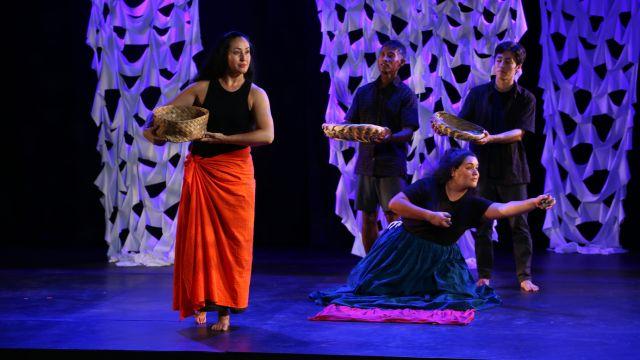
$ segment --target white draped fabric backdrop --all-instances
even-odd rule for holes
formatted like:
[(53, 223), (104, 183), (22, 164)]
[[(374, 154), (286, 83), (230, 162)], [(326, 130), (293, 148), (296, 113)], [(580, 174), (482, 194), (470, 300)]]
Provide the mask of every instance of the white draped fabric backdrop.
[[(619, 226), (624, 217), (622, 206), (629, 177), (626, 151), (630, 149), (638, 71), (640, 21), (639, 2), (621, 0), (603, 1), (573, 0), (560, 2), (540, 0), (542, 27), (541, 41), (543, 52), (540, 82), (543, 92), (546, 142), (542, 161), (546, 171), (545, 190), (558, 197), (558, 205), (547, 214), (543, 229), (551, 240), (551, 248), (559, 252), (606, 253), (619, 252)], [(167, 265), (172, 263), (186, 143), (156, 147), (142, 138), (142, 128), (154, 107), (174, 97), (197, 74), (193, 56), (201, 50), (197, 1), (146, 0), (134, 3), (112, 0), (94, 0), (86, 40), (94, 51), (93, 68), (99, 77), (91, 116), (100, 130), (97, 148), (101, 155), (103, 167), (95, 183), (102, 192), (109, 259), (121, 265)], [(428, 121), (435, 110), (458, 112), (469, 89), (490, 79), (493, 48), (504, 39), (518, 41), (527, 30), (521, 0), (393, 1), (317, 0), (323, 40), (320, 52), (325, 57), (321, 69), (330, 75), (329, 101), (325, 117), (327, 123), (342, 123), (356, 88), (373, 80), (379, 75), (374, 61), (381, 44), (388, 39), (398, 39), (406, 45), (408, 66), (401, 70), (401, 76), (419, 98), (420, 129), (413, 136), (407, 167), (414, 181), (433, 171), (442, 152), (452, 146), (465, 147), (469, 144), (434, 135)], [(352, 253), (363, 255), (358, 214), (354, 210), (356, 143), (329, 140), (330, 162), (342, 172), (336, 193), (336, 213), (355, 238)], [(466, 258), (473, 264), (473, 239), (467, 232), (459, 243)]]
[(153, 108), (173, 98), (197, 73), (193, 57), (201, 48), (197, 0), (185, 1), (147, 0), (134, 3), (114, 0), (94, 0), (87, 35), (87, 43), (94, 49), (93, 68), (99, 77), (91, 116), (100, 130), (97, 148), (101, 155), (103, 167), (95, 183), (102, 193), (101, 201), (104, 207), (106, 227), (105, 238), (109, 246), (108, 253), (110, 260), (122, 266), (133, 265), (159, 266), (173, 264), (177, 209), (182, 185), (183, 161), (187, 151), (187, 144), (168, 144), (162, 147), (154, 146), (142, 137), (143, 126), (148, 119)]
[[(527, 30), (521, 2), (517, 0), (505, 1), (439, 1), (433, 0), (413, 1), (407, 0), (385, 1), (329, 1), (317, 0), (323, 38), (321, 53), (325, 57), (321, 70), (329, 73), (331, 80), (328, 104), (325, 119), (326, 123), (343, 123), (346, 111), (358, 86), (375, 80), (379, 74), (375, 60), (382, 43), (389, 39), (397, 39), (407, 46), (407, 60), (411, 72), (401, 73), (401, 77), (419, 98), (419, 130), (415, 131), (408, 158), (408, 170), (414, 181), (432, 172), (437, 165), (440, 155), (451, 146), (468, 147), (467, 142), (451, 140), (434, 134), (430, 126), (430, 118), (434, 112), (441, 110), (456, 114), (462, 106), (463, 98), (471, 88), (490, 80), (493, 52), (497, 44), (507, 40), (518, 41)], [(340, 170), (341, 176), (336, 193), (336, 213), (355, 238), (352, 253), (363, 256), (360, 227), (361, 221), (360, 214), (353, 209), (357, 179), (354, 174), (356, 143), (330, 140), (330, 162)], [(469, 265), (476, 263), (472, 236), (467, 231), (458, 242)], [(384, 216), (380, 211), (380, 221), (386, 226)]]
[(561, 2), (553, 1), (541, 1), (541, 43), (543, 51), (540, 85), (543, 90), (546, 141), (542, 161), (546, 169), (545, 190), (557, 196), (558, 204), (546, 217), (543, 229), (550, 239), (550, 247), (558, 253), (577, 252), (587, 254), (609, 254), (623, 251), (619, 243), (620, 224), (624, 218), (623, 203), (630, 174), (626, 155), (631, 146), (634, 111), (632, 105), (636, 100), (636, 95), (640, 49), (640, 2), (624, 0), (566, 0)]
[[(630, 147), (638, 56), (638, 2), (567, 1), (561, 2), (541, 0), (543, 63), (539, 82), (544, 90), (544, 110), (546, 141), (543, 163), (547, 170), (544, 190), (558, 197), (558, 206), (548, 213), (543, 229), (551, 239), (551, 248), (560, 252), (574, 251), (608, 253), (621, 251), (618, 240), (620, 223), (624, 217), (622, 205), (629, 176), (625, 154)], [(441, 154), (451, 146), (467, 147), (466, 143), (434, 135), (428, 122), (434, 111), (458, 112), (470, 88), (490, 80), (493, 50), (498, 43), (507, 40), (518, 41), (527, 29), (520, 0), (478, 0), (474, 1), (412, 0), (381, 1), (317, 0), (323, 38), (321, 53), (325, 57), (321, 69), (330, 75), (329, 101), (325, 117), (326, 123), (342, 123), (357, 87), (372, 81), (379, 75), (374, 59), (382, 43), (389, 39), (398, 39), (406, 45), (410, 71), (401, 72), (401, 77), (419, 98), (420, 129), (415, 132), (408, 158), (408, 170), (414, 181), (433, 171)], [(351, 253), (363, 256), (360, 228), (361, 217), (353, 208), (356, 184), (354, 170), (357, 147), (355, 143), (329, 140), (330, 152), (329, 162), (340, 170), (341, 175), (336, 192), (336, 213), (355, 239)], [(571, 155), (572, 148), (578, 143), (593, 144), (593, 153), (586, 164), (578, 164)], [(468, 263), (475, 266), (473, 239), (468, 231), (458, 243)], [(584, 181), (594, 174), (605, 171), (610, 174), (601, 190), (590, 191)], [(603, 223), (595, 238), (588, 242), (577, 229), (581, 223)], [(579, 89), (592, 93), (591, 104), (585, 109), (577, 110), (574, 99)], [(611, 131), (606, 139), (599, 139), (591, 123), (596, 121), (611, 121)], [(560, 111), (564, 111), (578, 129), (573, 135), (563, 132)], [(569, 59), (575, 73), (570, 77), (564, 77), (559, 70)], [(602, 16), (600, 29), (591, 31), (590, 16)], [(607, 74), (596, 79), (593, 67), (601, 64)], [(566, 41), (554, 47), (552, 39), (562, 33)], [(611, 49), (622, 52), (612, 58)], [(378, 219), (386, 226), (382, 212)]]

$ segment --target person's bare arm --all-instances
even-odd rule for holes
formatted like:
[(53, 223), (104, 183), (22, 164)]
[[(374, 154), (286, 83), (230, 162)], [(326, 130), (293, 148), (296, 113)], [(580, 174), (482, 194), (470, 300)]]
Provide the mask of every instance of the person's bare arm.
[(436, 226), (443, 227), (449, 227), (451, 224), (451, 215), (446, 212), (436, 212), (414, 205), (404, 193), (400, 192), (392, 198), (392, 199), (389, 203), (389, 208), (396, 214), (404, 218), (407, 218), (427, 221)]
[(202, 104), (204, 100), (209, 83), (209, 81), (199, 81), (187, 87), (183, 92), (179, 93), (176, 97), (165, 105), (186, 106), (191, 106), (195, 103)]
[(551, 208), (555, 203), (555, 199), (550, 195), (539, 195), (541, 196), (520, 201), (513, 201), (506, 203), (492, 203), (484, 214), (484, 217), (489, 220), (505, 218), (527, 213), (537, 208), (546, 210)]
[(486, 130), (485, 132), (487, 136), (475, 141), (475, 144), (481, 145), (490, 144), (488, 143), (507, 144), (514, 143), (522, 140), (524, 136), (524, 131), (521, 129), (514, 129), (502, 133), (496, 134), (489, 134)]

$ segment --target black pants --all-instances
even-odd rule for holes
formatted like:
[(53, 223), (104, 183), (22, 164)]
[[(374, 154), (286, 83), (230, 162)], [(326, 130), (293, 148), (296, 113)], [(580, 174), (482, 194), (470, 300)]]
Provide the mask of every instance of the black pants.
[[(517, 275), (520, 282), (531, 279), (532, 241), (527, 220), (527, 214), (507, 218), (511, 229), (514, 255)], [(478, 274), (480, 278), (491, 278), (491, 271), (493, 267), (493, 245), (491, 239), (493, 221), (486, 221), (479, 228), (475, 236), (475, 246)], [(487, 182), (483, 182), (479, 184), (479, 195), (492, 201), (503, 202), (515, 201), (527, 199), (527, 191), (526, 184), (512, 185), (498, 185)]]

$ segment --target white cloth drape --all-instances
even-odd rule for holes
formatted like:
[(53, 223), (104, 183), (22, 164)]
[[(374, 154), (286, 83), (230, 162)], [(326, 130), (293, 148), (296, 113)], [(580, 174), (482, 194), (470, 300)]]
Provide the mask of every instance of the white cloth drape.
[(163, 147), (154, 146), (142, 137), (143, 125), (149, 117), (153, 108), (173, 98), (197, 72), (192, 58), (201, 48), (197, 0), (185, 1), (148, 0), (131, 9), (125, 1), (107, 0), (94, 0), (87, 32), (87, 43), (94, 50), (93, 67), (99, 77), (91, 116), (100, 130), (97, 148), (101, 154), (103, 167), (95, 183), (103, 194), (101, 200), (105, 210), (106, 229), (105, 239), (109, 245), (108, 254), (110, 260), (124, 266), (140, 264), (154, 266), (173, 264), (176, 218), (182, 183), (183, 161), (187, 151), (187, 144), (168, 144)]
[[(475, 1), (398, 0), (386, 1), (375, 0), (359, 1), (317, 0), (323, 40), (320, 52), (324, 57), (321, 70), (330, 74), (329, 101), (325, 117), (326, 123), (342, 123), (357, 86), (373, 81), (379, 74), (374, 60), (381, 45), (386, 39), (399, 39), (407, 48), (407, 59), (412, 75), (404, 80), (419, 98), (419, 130), (415, 132), (408, 159), (408, 170), (414, 181), (433, 171), (441, 154), (451, 146), (450, 139), (434, 135), (430, 126), (430, 117), (435, 111), (444, 110), (455, 114), (460, 110), (464, 97), (470, 88), (490, 80), (493, 52), (499, 42), (507, 40), (518, 41), (527, 30), (521, 0), (501, 1), (497, 0)], [(350, 201), (355, 199), (356, 179), (354, 172), (356, 143), (329, 140), (330, 152), (329, 162), (340, 170), (341, 176), (336, 193), (336, 213), (355, 238), (352, 253), (364, 256), (360, 230), (361, 216), (355, 212)], [(473, 239), (467, 231), (459, 243), (469, 264), (474, 264)], [(386, 226), (384, 217), (380, 211), (380, 221)], [(465, 147), (469, 144), (460, 141), (459, 146)]]
[(560, 2), (540, 0), (542, 27), (540, 40), (543, 52), (540, 86), (543, 90), (546, 141), (542, 161), (546, 169), (545, 191), (555, 195), (559, 202), (546, 216), (543, 230), (550, 237), (550, 248), (559, 253), (572, 252), (606, 254), (622, 252), (619, 242), (620, 223), (624, 218), (623, 203), (630, 174), (625, 154), (631, 147), (633, 121), (640, 52), (640, 2), (624, 0), (599, 1), (589, 0), (569, 0)]

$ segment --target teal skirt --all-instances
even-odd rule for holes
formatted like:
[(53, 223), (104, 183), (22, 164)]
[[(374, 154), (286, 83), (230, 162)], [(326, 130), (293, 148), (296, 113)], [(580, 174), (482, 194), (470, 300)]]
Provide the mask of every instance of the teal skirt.
[(451, 309), (455, 310), (484, 309), (498, 305), (502, 302), (491, 287), (486, 286), (476, 287), (474, 280), (457, 245), (443, 246), (421, 238), (408, 232), (400, 225), (388, 229), (380, 236), (369, 253), (361, 260), (351, 272), (346, 285), (333, 290), (312, 292), (309, 297), (320, 305), (333, 304), (361, 308), (399, 309), (403, 308), (432, 310), (437, 309)]

